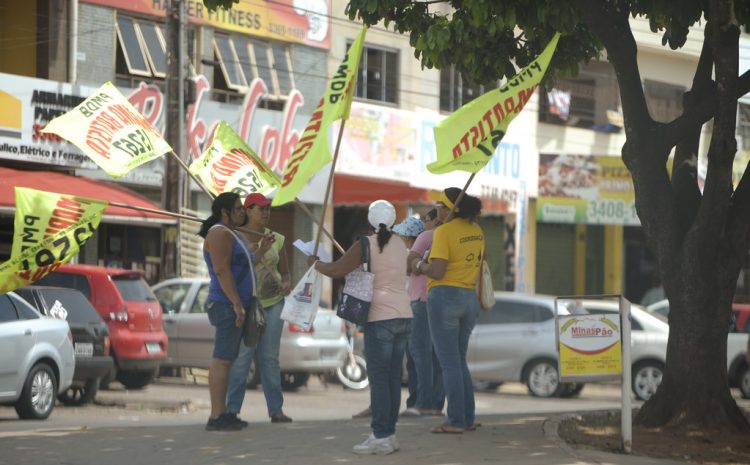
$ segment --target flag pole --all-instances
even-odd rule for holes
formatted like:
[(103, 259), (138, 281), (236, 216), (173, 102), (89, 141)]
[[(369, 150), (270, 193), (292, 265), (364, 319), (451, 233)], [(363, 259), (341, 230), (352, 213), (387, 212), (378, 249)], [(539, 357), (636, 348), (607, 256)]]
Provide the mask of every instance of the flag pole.
[(345, 125), (346, 119), (342, 119), (332, 162), (322, 208), (320, 224), (318, 223), (319, 228), (318, 229), (314, 249), (312, 255), (317, 257), (317, 252), (318, 250), (326, 212), (329, 197), (332, 186), (335, 168)]
[(453, 207), (450, 212), (447, 219), (451, 219), (454, 215), (454, 213), (465, 194), (469, 186), (473, 180), (477, 173), (472, 173), (467, 182), (459, 194), (456, 200), (453, 205)]
[(109, 205), (117, 207), (130, 209), (140, 211), (158, 214), (169, 216), (177, 218), (189, 220), (197, 222), (203, 222), (203, 219), (192, 216), (175, 213), (168, 211), (128, 205), (116, 202), (108, 202)]
[(169, 151), (170, 155), (174, 156), (180, 165), (184, 170), (198, 185), (211, 199), (214, 199), (215, 197), (206, 187), (194, 174), (190, 172), (189, 168), (184, 162), (174, 151)]
[(331, 233), (323, 226), (309, 209), (306, 205), (297, 198), (294, 199), (295, 203), (303, 212), (307, 214), (310, 218), (325, 234), (333, 243), (336, 248), (343, 254), (345, 253), (345, 249), (336, 241)]

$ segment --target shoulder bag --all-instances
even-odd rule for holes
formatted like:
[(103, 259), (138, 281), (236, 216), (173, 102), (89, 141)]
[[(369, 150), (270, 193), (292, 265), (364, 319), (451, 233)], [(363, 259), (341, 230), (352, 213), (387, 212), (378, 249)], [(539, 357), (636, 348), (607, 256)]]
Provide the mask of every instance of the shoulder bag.
[(373, 289), (374, 275), (370, 270), (371, 263), (370, 258), (370, 245), (368, 236), (360, 237), (361, 260), (362, 265), (346, 275), (342, 297), (337, 309), (337, 316), (343, 319), (358, 325), (364, 325), (367, 321), (373, 294)]
[(480, 267), (479, 274), (476, 286), (477, 296), (482, 310), (489, 310), (495, 305), (495, 299), (492, 279), (490, 269), (483, 252)]
[(249, 308), (246, 308), (246, 314), (243, 329), (243, 343), (249, 347), (256, 347), (266, 327), (266, 318), (265, 311), (260, 305), (257, 295), (258, 280), (255, 271), (251, 253), (245, 241), (234, 231), (230, 228), (227, 228), (241, 246), (247, 257), (249, 265), (249, 270), (253, 284), (252, 297)]

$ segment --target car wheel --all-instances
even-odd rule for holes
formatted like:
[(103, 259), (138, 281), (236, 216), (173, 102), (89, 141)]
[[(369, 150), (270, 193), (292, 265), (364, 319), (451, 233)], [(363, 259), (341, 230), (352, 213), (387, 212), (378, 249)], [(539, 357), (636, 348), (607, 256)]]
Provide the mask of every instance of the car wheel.
[(153, 381), (156, 375), (156, 370), (143, 371), (127, 370), (118, 370), (117, 379), (126, 389), (135, 390), (142, 389)]
[(344, 387), (351, 389), (358, 390), (365, 389), (369, 385), (369, 381), (367, 371), (365, 358), (354, 353), (351, 358), (347, 355), (336, 370), (337, 377)]
[(98, 378), (93, 380), (88, 380), (84, 386), (71, 386), (62, 393), (58, 395), (58, 400), (66, 405), (73, 406), (78, 406), (87, 404), (93, 401), (98, 391), (100, 381)]
[(287, 391), (291, 391), (296, 390), (306, 384), (310, 377), (310, 374), (306, 372), (281, 372), (281, 386), (283, 390)]
[(560, 397), (565, 398), (575, 397), (578, 396), (584, 387), (585, 384), (581, 383), (563, 383), (562, 389), (559, 394)]
[(39, 420), (47, 418), (53, 410), (57, 391), (57, 380), (54, 372), (50, 366), (45, 363), (39, 363), (30, 370), (23, 386), (21, 395), (15, 406), (16, 411), (21, 419), (35, 419)]
[(746, 399), (750, 399), (750, 366), (745, 366), (741, 373), (739, 379), (739, 383), (738, 383), (742, 397)]
[(546, 359), (532, 361), (525, 370), (526, 374), (525, 378), (529, 393), (535, 397), (546, 398), (558, 395), (562, 387), (559, 381), (559, 377), (556, 362)]
[(637, 399), (645, 401), (649, 399), (656, 391), (662, 380), (664, 367), (663, 363), (656, 361), (644, 361), (636, 364), (632, 370), (632, 389)]

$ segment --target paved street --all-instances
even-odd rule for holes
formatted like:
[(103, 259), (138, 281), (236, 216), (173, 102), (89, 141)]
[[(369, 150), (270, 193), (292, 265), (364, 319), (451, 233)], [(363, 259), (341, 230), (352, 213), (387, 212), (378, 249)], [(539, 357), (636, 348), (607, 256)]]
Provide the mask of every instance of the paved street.
[(78, 408), (58, 407), (46, 422), (19, 421), (12, 408), (0, 407), (0, 464), (91, 464), (126, 465), (142, 463), (216, 464), (253, 463), (304, 464), (360, 463), (436, 465), (443, 464), (581, 464), (666, 465), (670, 462), (569, 448), (555, 437), (555, 424), (565, 412), (618, 408), (619, 385), (587, 385), (579, 399), (537, 399), (527, 396), (525, 386), (518, 384), (503, 385), (496, 393), (477, 393), (478, 419), (483, 425), (478, 431), (461, 435), (434, 435), (428, 431), (441, 420), (434, 418), (403, 419), (398, 423), (399, 453), (384, 457), (362, 457), (351, 454), (351, 447), (369, 434), (369, 420), (352, 420), (351, 415), (367, 405), (369, 392), (344, 390), (337, 384), (324, 385), (315, 378), (307, 387), (285, 395), (285, 411), (295, 419), (294, 423), (282, 425), (270, 424), (265, 414), (262, 390), (249, 391), (242, 414), (251, 424), (245, 431), (230, 433), (208, 433), (203, 430), (209, 407), (207, 386), (170, 378), (141, 391), (110, 390), (101, 392), (95, 405)]

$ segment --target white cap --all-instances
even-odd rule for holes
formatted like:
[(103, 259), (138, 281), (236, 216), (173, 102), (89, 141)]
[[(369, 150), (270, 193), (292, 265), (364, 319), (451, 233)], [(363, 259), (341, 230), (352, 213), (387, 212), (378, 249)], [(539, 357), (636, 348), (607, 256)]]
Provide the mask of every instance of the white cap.
[(383, 200), (378, 200), (370, 204), (368, 214), (368, 222), (376, 229), (378, 229), (380, 224), (384, 224), (389, 230), (394, 223), (396, 218), (396, 214), (394, 206), (390, 202)]

